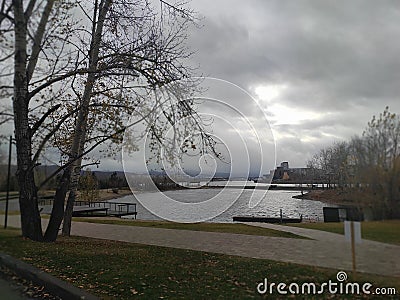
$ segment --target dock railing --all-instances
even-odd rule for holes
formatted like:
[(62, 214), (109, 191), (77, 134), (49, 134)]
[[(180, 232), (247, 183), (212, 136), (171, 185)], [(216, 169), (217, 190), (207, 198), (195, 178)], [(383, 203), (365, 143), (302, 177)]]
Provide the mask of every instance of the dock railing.
[(108, 208), (108, 214), (111, 215), (116, 215), (120, 216), (125, 215), (134, 215), (136, 219), (137, 212), (136, 209), (136, 203), (115, 202), (101, 201), (85, 201), (77, 200), (79, 201), (75, 201), (75, 205), (78, 206), (87, 206), (91, 207)]
[[(107, 208), (107, 215), (120, 217), (121, 216), (133, 215), (136, 219), (137, 212), (136, 207), (136, 203), (115, 202), (111, 201), (112, 202), (106, 201), (88, 201), (78, 200), (74, 202), (74, 207), (83, 207), (83, 206), (91, 208)], [(44, 198), (39, 198), (39, 205), (45, 206), (46, 205), (52, 205), (54, 200), (49, 197)]]

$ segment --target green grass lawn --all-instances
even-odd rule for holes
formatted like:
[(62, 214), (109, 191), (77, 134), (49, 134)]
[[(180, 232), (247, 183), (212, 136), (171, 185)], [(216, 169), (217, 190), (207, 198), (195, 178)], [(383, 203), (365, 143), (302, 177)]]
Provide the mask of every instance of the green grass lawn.
[[(361, 222), (361, 230), (362, 238), (365, 239), (388, 243), (400, 245), (400, 220), (388, 220), (386, 221), (375, 221)], [(344, 234), (344, 223), (303, 223), (299, 224), (290, 224), (290, 226), (294, 226), (298, 227), (307, 228), (326, 231), (340, 234)]]
[[(336, 279), (337, 270), (304, 266), (293, 264), (270, 261), (179, 249), (135, 244), (78, 237), (61, 238), (55, 243), (40, 243), (22, 239), (17, 230), (0, 230), (0, 251), (21, 259), (79, 287), (83, 288), (105, 299), (130, 299), (138, 297), (145, 299), (249, 299), (260, 298), (256, 291), (257, 283), (268, 277), (269, 282), (299, 283), (308, 282), (321, 283)], [(357, 274), (357, 282), (370, 282), (375, 286), (400, 288), (399, 278)], [(291, 298), (312, 299), (344, 299), (343, 295), (332, 296), (328, 293), (318, 297), (312, 296), (307, 297), (299, 296)], [(286, 299), (287, 297), (279, 298), (276, 293), (265, 297), (269, 299)], [(366, 298), (350, 296), (346, 299), (364, 299)], [(349, 272), (349, 281), (355, 281)]]
[(102, 218), (73, 218), (74, 221), (105, 224), (122, 225), (146, 227), (163, 228), (167, 229), (190, 230), (196, 231), (219, 232), (241, 234), (254, 235), (278, 237), (293, 238), (301, 238), (308, 239), (291, 233), (265, 228), (250, 226), (245, 224), (223, 223), (179, 223), (163, 221), (148, 221), (120, 219)]

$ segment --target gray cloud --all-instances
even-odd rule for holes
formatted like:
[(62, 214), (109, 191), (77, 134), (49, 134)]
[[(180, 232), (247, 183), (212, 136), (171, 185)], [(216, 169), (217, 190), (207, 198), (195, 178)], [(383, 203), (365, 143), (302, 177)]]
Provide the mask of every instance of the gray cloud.
[[(292, 166), (301, 166), (323, 146), (338, 140), (344, 140), (361, 133), (373, 115), (379, 114), (388, 104), (392, 112), (400, 113), (400, 19), (400, 1), (355, 0), (351, 1), (339, 0), (320, 1), (316, 0), (253, 0), (249, 1), (229, 0), (193, 0), (190, 5), (204, 17), (201, 28), (193, 28), (189, 35), (188, 46), (197, 52), (190, 61), (195, 65), (199, 65), (202, 74), (227, 80), (239, 85), (255, 96), (257, 86), (277, 85), (286, 87), (276, 97), (260, 103), (269, 117), (277, 140), (277, 160), (290, 160)], [(245, 115), (252, 114), (253, 105), (246, 105), (245, 97), (239, 93), (232, 93), (221, 90), (218, 95), (220, 99), (240, 104)], [(291, 123), (283, 121), (274, 109), (275, 104), (305, 117)], [(213, 108), (215, 114), (229, 115), (230, 111)]]
[(278, 159), (293, 161), (294, 165), (301, 165), (314, 152), (320, 147), (338, 139), (346, 139), (356, 134), (360, 134), (373, 114), (379, 114), (388, 104), (393, 112), (400, 112), (400, 102), (398, 98), (400, 91), (400, 3), (392, 1), (257, 1), (210, 1), (198, 0), (192, 2), (192, 7), (204, 16), (203, 28), (192, 30), (188, 44), (198, 51), (192, 60), (200, 64), (203, 74), (230, 80), (255, 94), (255, 87), (263, 85), (282, 85), (286, 87), (278, 96), (264, 104), (268, 114), (273, 115), (273, 110), (267, 111), (276, 104), (296, 110), (318, 113), (320, 118), (300, 120), (294, 124), (282, 124), (271, 122), (277, 135), (278, 143)]

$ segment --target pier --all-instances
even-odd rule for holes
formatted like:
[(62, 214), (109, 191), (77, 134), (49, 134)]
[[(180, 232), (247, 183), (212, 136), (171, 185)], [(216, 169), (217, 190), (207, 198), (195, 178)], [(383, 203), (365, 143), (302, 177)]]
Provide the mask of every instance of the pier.
[[(137, 212), (136, 207), (136, 203), (123, 203), (119, 202), (99, 201), (81, 201), (79, 200), (74, 202), (73, 213), (72, 215), (75, 217), (90, 216), (111, 216), (116, 217), (129, 216), (133, 216), (136, 220)], [(52, 206), (54, 201), (53, 198), (43, 198), (39, 200), (39, 205), (45, 207)]]

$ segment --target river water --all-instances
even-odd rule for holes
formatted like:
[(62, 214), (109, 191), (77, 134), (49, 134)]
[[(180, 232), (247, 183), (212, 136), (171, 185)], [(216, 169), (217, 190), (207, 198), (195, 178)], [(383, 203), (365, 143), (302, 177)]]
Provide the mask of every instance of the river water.
[[(301, 214), (304, 220), (323, 221), (323, 207), (330, 206), (335, 206), (323, 202), (301, 199), (296, 199), (291, 197), (300, 194), (300, 191), (295, 191), (273, 190), (267, 192), (264, 190), (240, 190), (240, 195), (238, 196), (238, 188), (226, 188), (220, 196), (237, 199), (232, 206), (219, 215), (208, 221), (215, 222), (232, 222), (233, 216), (246, 215), (273, 217), (279, 217), (281, 209), (285, 217), (298, 218)], [(137, 219), (148, 220), (159, 220), (161, 219), (150, 212), (145, 208), (141, 204), (139, 199), (144, 199), (147, 201), (155, 201), (159, 206), (163, 207), (163, 201), (159, 200), (164, 196), (159, 192), (142, 192), (136, 195), (126, 196), (112, 201), (114, 202), (129, 203), (137, 203)], [(211, 198), (220, 193), (222, 189), (214, 188), (212, 189), (192, 189), (176, 190), (163, 192), (165, 195), (177, 201), (194, 203), (204, 201)], [(250, 208), (249, 201), (252, 195), (262, 199), (257, 206)], [(186, 216), (188, 220), (193, 216)]]
[[(217, 188), (207, 189), (191, 189), (177, 190), (162, 192), (167, 196), (181, 202), (201, 202), (211, 198), (218, 194), (222, 197), (228, 199), (237, 199), (232, 206), (219, 215), (210, 220), (212, 222), (232, 222), (233, 216), (246, 215), (273, 217), (279, 217), (281, 208), (285, 217), (298, 218), (301, 214), (304, 220), (323, 221), (323, 207), (330, 206), (335, 206), (323, 202), (301, 199), (294, 199), (293, 196), (300, 194), (300, 191), (270, 190), (267, 193), (263, 185), (264, 190), (244, 190), (236, 188), (238, 184), (233, 183), (231, 188), (226, 188), (222, 194), (222, 189)], [(164, 196), (159, 192), (140, 192), (142, 193), (127, 196), (112, 200), (110, 202), (129, 203), (137, 203), (137, 219), (146, 220), (160, 220), (161, 218), (153, 214), (143, 207), (138, 199), (143, 199), (157, 202), (162, 210), (163, 202), (159, 200)], [(252, 195), (262, 199), (256, 207), (249, 208), (249, 200)], [(10, 200), (9, 210), (19, 210), (18, 200)], [(0, 201), (0, 210), (4, 209), (5, 201)], [(192, 216), (186, 216), (185, 220), (190, 220)], [(52, 207), (48, 207), (49, 212)], [(255, 186), (262, 186), (258, 184)]]

